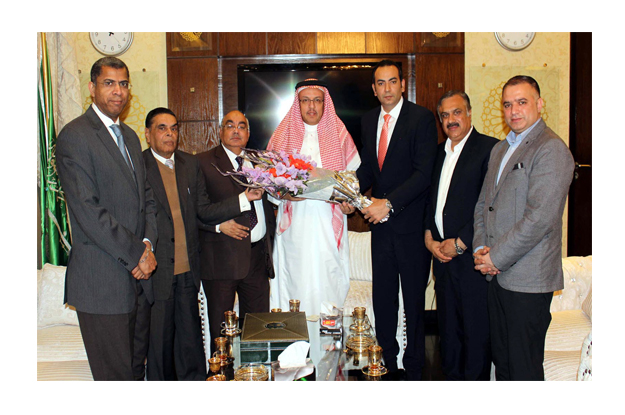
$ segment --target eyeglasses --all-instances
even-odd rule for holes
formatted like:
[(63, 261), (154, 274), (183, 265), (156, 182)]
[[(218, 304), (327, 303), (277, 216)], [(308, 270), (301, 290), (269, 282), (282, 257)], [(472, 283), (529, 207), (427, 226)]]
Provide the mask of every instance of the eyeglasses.
[(236, 128), (237, 129), (241, 131), (246, 130), (248, 129), (247, 125), (241, 124), (237, 126), (231, 123), (229, 123), (224, 126), (224, 128), (227, 130), (232, 130)]
[(97, 83), (102, 85), (104, 88), (108, 89), (112, 89), (119, 85), (121, 89), (129, 89), (133, 86), (131, 85), (130, 85), (128, 81), (120, 81), (120, 82), (109, 80), (107, 80), (103, 82), (97, 82)]
[(320, 98), (316, 98), (312, 99), (312, 100), (308, 98), (305, 98), (300, 100), (301, 105), (309, 105), (307, 104), (312, 103), (316, 106), (321, 104), (325, 101), (324, 100)]

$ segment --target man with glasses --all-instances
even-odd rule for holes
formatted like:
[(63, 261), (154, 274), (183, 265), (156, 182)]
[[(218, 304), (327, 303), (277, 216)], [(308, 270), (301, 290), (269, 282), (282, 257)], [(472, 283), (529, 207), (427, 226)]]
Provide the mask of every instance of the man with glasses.
[[(276, 277), (271, 283), (271, 306), (288, 310), (289, 299), (300, 299), (300, 309), (313, 319), (319, 315), (322, 302), (330, 302), (342, 308), (349, 289), (349, 250), (346, 214), (354, 211), (351, 207), (314, 200), (304, 200), (288, 196), (274, 202), (279, 205), (277, 219), (278, 227), (274, 257)], [(293, 105), (270, 139), (268, 149), (308, 155), (317, 163), (317, 167), (333, 170), (356, 170), (360, 164), (360, 158), (351, 136), (335, 112), (334, 105), (325, 83), (315, 79), (309, 79), (297, 84)]]
[(269, 278), (273, 278), (273, 269), (271, 257), (275, 227), (275, 214), (265, 195), (259, 200), (251, 200), (244, 188), (229, 177), (221, 175), (215, 166), (222, 171), (240, 170), (242, 166), (251, 167), (250, 163), (242, 157), (243, 149), (248, 143), (250, 131), (247, 118), (240, 111), (231, 111), (223, 118), (220, 129), (221, 144), (207, 152), (199, 154), (197, 158), (206, 180), (207, 192), (213, 202), (220, 202), (234, 196), (239, 196), (241, 214), (233, 219), (223, 222), (216, 226), (200, 225), (200, 237), (201, 251), (200, 255), (202, 284), (207, 298), (210, 330), (211, 338), (221, 337), (221, 324), (224, 320), (224, 312), (233, 309), (236, 293), (239, 299), (239, 318), (242, 323), (247, 313), (262, 312), (269, 312)]
[(120, 121), (119, 116), (127, 104), (129, 95), (129, 72), (125, 63), (113, 56), (99, 59), (92, 67), (89, 88), (93, 103), (85, 113), (65, 126), (59, 135), (56, 148), (56, 157), (59, 176), (67, 201), (72, 229), (72, 244), (66, 273), (65, 290), (65, 301), (76, 309), (82, 336), (94, 380), (139, 380), (144, 378), (144, 362), (136, 357), (143, 355), (147, 346), (147, 327), (139, 327), (137, 315), (137, 303), (153, 302), (151, 274), (157, 265), (153, 252), (157, 243), (156, 208), (152, 191), (146, 177), (140, 142), (135, 132)]

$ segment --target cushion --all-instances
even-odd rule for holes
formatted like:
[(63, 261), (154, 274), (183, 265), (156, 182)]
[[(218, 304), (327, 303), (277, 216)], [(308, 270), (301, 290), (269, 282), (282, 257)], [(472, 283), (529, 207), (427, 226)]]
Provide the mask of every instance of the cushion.
[(84, 360), (77, 361), (49, 362), (38, 362), (37, 367), (37, 381), (93, 381), (93, 378), (88, 361)]
[(73, 325), (78, 326), (78, 321), (76, 313), (74, 309), (65, 305), (63, 301), (64, 295), (65, 271), (66, 267), (62, 266), (57, 266), (46, 263), (41, 271), (38, 272), (37, 315), (37, 324), (39, 328), (62, 324)]
[(372, 294), (372, 282), (351, 280), (350, 283), (350, 287), (343, 308), (344, 315), (351, 315), (355, 307), (366, 307), (366, 313), (372, 324), (375, 328), (375, 320), (373, 315)]
[(577, 372), (579, 364), (580, 358), (579, 352), (567, 351), (545, 351), (545, 356), (543, 364), (545, 376), (545, 380), (550, 381), (575, 381), (577, 376)]
[(350, 280), (365, 281), (372, 281), (371, 245), (371, 232), (357, 232), (349, 231), (348, 235), (350, 255)]
[(60, 361), (87, 360), (87, 357), (79, 326), (58, 325), (37, 330), (37, 358), (38, 362), (45, 361)]
[(545, 350), (556, 351), (575, 351), (578, 355), (585, 337), (592, 330), (592, 323), (586, 315), (580, 310), (567, 310), (553, 313), (552, 314), (552, 320), (547, 332), (545, 346)]

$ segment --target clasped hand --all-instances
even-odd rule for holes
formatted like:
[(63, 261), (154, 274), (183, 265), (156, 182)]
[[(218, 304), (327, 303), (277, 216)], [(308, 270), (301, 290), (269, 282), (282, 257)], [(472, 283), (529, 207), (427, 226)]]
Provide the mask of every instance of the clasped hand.
[(361, 210), (364, 215), (365, 219), (374, 224), (377, 224), (389, 214), (390, 210), (386, 204), (386, 199), (377, 199), (373, 197), (370, 199), (373, 203), (368, 207)]
[(473, 258), (474, 256), (475, 269), (479, 271), (484, 275), (496, 275), (501, 272), (492, 262), (489, 252), (491, 248), (486, 246), (474, 253)]
[(157, 262), (153, 253), (151, 249), (151, 245), (148, 241), (144, 241), (146, 248), (137, 266), (131, 272), (133, 277), (138, 280), (145, 279), (145, 280), (149, 279), (152, 273), (155, 269), (157, 265)]

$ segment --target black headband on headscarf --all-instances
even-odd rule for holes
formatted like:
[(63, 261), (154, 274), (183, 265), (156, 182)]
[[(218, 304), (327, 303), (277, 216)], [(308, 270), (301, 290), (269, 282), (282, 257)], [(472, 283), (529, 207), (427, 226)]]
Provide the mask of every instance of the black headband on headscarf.
[(307, 80), (305, 81), (299, 82), (295, 87), (296, 90), (301, 87), (304, 86), (321, 86), (327, 88), (327, 84), (324, 82), (317, 80)]

